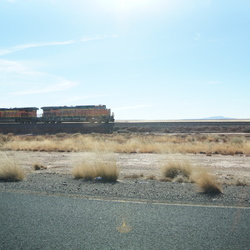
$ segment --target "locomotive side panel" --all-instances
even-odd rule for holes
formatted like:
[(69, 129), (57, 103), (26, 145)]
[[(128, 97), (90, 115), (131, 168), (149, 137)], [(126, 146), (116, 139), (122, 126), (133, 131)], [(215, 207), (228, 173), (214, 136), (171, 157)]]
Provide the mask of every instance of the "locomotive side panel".
[(107, 109), (105, 105), (97, 105), (99, 106), (91, 105), (86, 105), (84, 106), (60, 106), (42, 107), (43, 112), (42, 117), (37, 118), (37, 112), (38, 108), (34, 107), (16, 108), (0, 108), (0, 122), (12, 122), (27, 123), (31, 123), (42, 122), (47, 123), (76, 122), (105, 123), (114, 122), (114, 118), (113, 113), (111, 116), (111, 110)]
[(103, 122), (107, 123), (109, 122), (113, 122), (114, 120), (113, 116), (111, 116), (110, 111), (110, 109), (106, 109), (105, 105), (94, 106), (96, 105), (89, 105), (87, 106), (58, 106), (44, 107), (40, 108), (43, 109), (43, 114), (42, 121), (46, 123), (65, 122), (89, 122), (93, 123), (96, 122), (100, 123)]
[(37, 120), (37, 112), (38, 108), (34, 107), (26, 107), (24, 108), (20, 108), (0, 109), (0, 122), (12, 122), (29, 123), (35, 123)]
[(11, 112), (12, 110), (13, 109), (9, 109), (3, 108), (4, 109), (0, 109), (0, 121), (3, 122), (15, 122), (15, 117), (13, 117), (13, 113), (15, 112)]

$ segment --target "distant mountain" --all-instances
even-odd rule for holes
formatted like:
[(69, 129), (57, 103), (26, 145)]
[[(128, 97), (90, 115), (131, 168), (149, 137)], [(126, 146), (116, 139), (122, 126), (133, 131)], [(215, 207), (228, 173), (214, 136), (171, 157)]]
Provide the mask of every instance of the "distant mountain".
[(202, 118), (199, 120), (233, 120), (237, 118), (232, 118), (221, 116), (216, 116), (212, 117)]

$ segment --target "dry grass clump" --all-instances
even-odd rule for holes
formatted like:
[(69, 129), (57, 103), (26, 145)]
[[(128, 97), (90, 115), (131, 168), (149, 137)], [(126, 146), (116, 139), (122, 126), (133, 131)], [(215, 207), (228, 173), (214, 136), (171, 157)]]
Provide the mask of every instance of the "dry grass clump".
[(203, 193), (212, 194), (218, 194), (222, 193), (222, 189), (220, 185), (217, 181), (215, 177), (211, 174), (204, 168), (200, 168), (195, 172), (193, 173), (192, 177), (191, 177), (201, 190)]
[(95, 136), (91, 135), (69, 135), (67, 136), (63, 134), (58, 136), (59, 135), (43, 136), (16, 136), (13, 141), (7, 142), (3, 145), (3, 149), (7, 150), (26, 151), (35, 151), (58, 152), (64, 152), (95, 151), (106, 151), (115, 147), (110, 147), (111, 142), (108, 140), (104, 140), (100, 135), (100, 138), (96, 138)]
[(92, 156), (88, 158), (84, 158), (76, 162), (72, 172), (73, 175), (76, 179), (93, 180), (97, 179), (101, 181), (108, 182), (116, 182), (118, 178), (119, 174), (119, 170), (115, 159), (109, 155), (99, 155), (95, 154), (93, 155)]
[(168, 178), (173, 180), (175, 178), (180, 177), (180, 176), (184, 178), (189, 179), (190, 176), (192, 171), (192, 167), (190, 163), (187, 161), (177, 161), (171, 160), (162, 166), (161, 171), (163, 175), (163, 177)]
[(183, 182), (192, 182), (196, 183), (203, 193), (213, 194), (217, 194), (222, 193), (222, 190), (220, 185), (217, 181), (214, 176), (209, 173), (206, 169), (200, 166), (195, 167), (191, 165), (191, 163), (185, 160), (179, 161), (170, 160), (165, 164), (163, 165), (161, 169), (163, 177), (162, 181), (170, 181), (182, 183)]
[(14, 134), (10, 134), (4, 135), (5, 134), (0, 134), (0, 147), (1, 147), (9, 141), (10, 141), (13, 135)]
[(241, 145), (246, 142), (245, 138), (241, 136), (234, 136), (230, 138), (230, 142), (233, 144), (236, 144)]
[(72, 152), (87, 151), (85, 152), (98, 151), (103, 152), (107, 151), (119, 153), (191, 153), (195, 154), (200, 153), (204, 153), (208, 155), (217, 154), (230, 155), (241, 154), (250, 155), (250, 142), (246, 137), (211, 135), (202, 134), (182, 135), (173, 135), (131, 134), (87, 134), (89, 135), (59, 133), (55, 135), (37, 136), (0, 136), (0, 147), (5, 150), (45, 151), (50, 152)]
[(41, 165), (43, 164), (35, 163), (33, 165), (33, 169), (36, 170), (42, 170), (47, 169), (47, 166)]
[(151, 174), (152, 175), (146, 176), (147, 181), (148, 180), (157, 180), (157, 177), (155, 175)]
[(124, 176), (122, 177), (125, 179), (137, 179), (145, 177), (144, 176), (144, 174), (142, 173), (138, 174), (134, 173), (132, 174), (127, 174)]
[(244, 179), (238, 179), (237, 181), (236, 179), (235, 185), (238, 186), (247, 186), (248, 184), (246, 180)]
[(22, 168), (20, 168), (14, 158), (12, 158), (3, 153), (0, 153), (0, 180), (5, 181), (20, 181), (24, 179), (25, 175), (25, 174)]

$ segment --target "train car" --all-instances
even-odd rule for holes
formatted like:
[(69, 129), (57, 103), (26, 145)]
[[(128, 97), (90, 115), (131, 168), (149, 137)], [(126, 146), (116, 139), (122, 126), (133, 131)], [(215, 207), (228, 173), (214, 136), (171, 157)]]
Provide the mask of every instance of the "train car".
[(84, 105), (80, 106), (58, 106), (42, 107), (43, 113), (41, 120), (42, 122), (49, 123), (73, 122), (88, 122), (95, 123), (93, 122), (101, 123), (105, 123), (114, 122), (114, 116), (115, 115), (111, 114), (111, 110), (106, 108), (106, 105)]
[(26, 123), (36, 123), (38, 120), (37, 116), (37, 112), (38, 108), (34, 107), (25, 107), (21, 108), (0, 108), (0, 122), (9, 123), (13, 122)]

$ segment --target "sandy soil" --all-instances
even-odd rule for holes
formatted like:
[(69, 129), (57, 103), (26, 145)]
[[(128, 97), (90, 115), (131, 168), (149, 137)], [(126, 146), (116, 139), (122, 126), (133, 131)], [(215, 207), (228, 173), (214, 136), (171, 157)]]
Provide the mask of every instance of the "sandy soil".
[[(143, 174), (144, 178), (151, 175), (159, 178), (161, 177), (160, 166), (165, 162), (171, 159), (176, 160), (187, 160), (193, 165), (206, 167), (211, 173), (215, 174), (222, 183), (231, 184), (238, 180), (243, 180), (249, 184), (250, 184), (250, 158), (242, 155), (228, 156), (216, 155), (208, 156), (200, 154), (188, 154), (184, 155), (180, 154), (169, 154), (165, 155), (157, 154), (113, 154), (121, 171), (119, 179), (123, 179), (127, 175), (137, 174), (138, 175)], [(48, 168), (45, 170), (34, 171), (37, 173), (50, 173), (71, 174), (74, 162), (80, 159), (95, 157), (97, 156), (93, 153), (81, 152), (71, 152), (67, 153), (63, 152), (38, 152), (16, 151), (6, 151), (8, 155), (14, 156), (18, 163), (24, 168), (26, 172), (34, 172), (33, 167), (33, 163), (40, 163)]]

